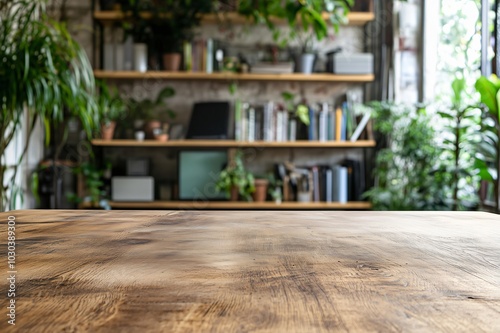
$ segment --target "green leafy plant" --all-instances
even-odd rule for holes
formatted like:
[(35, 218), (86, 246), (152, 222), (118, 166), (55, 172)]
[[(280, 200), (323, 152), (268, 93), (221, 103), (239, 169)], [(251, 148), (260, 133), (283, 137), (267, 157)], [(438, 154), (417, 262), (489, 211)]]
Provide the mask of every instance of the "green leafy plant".
[(482, 106), (481, 139), (476, 157), (476, 167), (482, 180), (492, 185), (494, 189), (494, 197), (495, 201), (494, 205), (496, 212), (500, 212), (500, 185), (499, 180), (500, 158), (500, 80), (494, 75), (489, 78), (484, 77), (480, 77), (475, 84), (476, 90), (480, 93)]
[(453, 93), (451, 101), (451, 107), (440, 111), (438, 113), (444, 123), (444, 129), (439, 136), (443, 138), (441, 146), (443, 150), (440, 160), (440, 169), (443, 174), (450, 174), (446, 178), (450, 181), (447, 185), (451, 192), (451, 200), (452, 210), (461, 210), (474, 208), (478, 202), (478, 178), (474, 163), (474, 158), (476, 154), (477, 146), (480, 142), (480, 112), (476, 105), (465, 105), (465, 98), (467, 96), (465, 79), (462, 77), (456, 77), (452, 83), (452, 89)]
[[(275, 40), (281, 40), (281, 44), (287, 43), (291, 39), (297, 39), (301, 44), (302, 52), (305, 53), (310, 48), (313, 37), (318, 40), (324, 39), (328, 34), (328, 27), (329, 23), (333, 27), (335, 32), (338, 32), (340, 25), (347, 21), (347, 15), (354, 2), (353, 0), (287, 0), (283, 1), (279, 0), (240, 0), (239, 13), (251, 19), (256, 23), (265, 23), (272, 32)], [(290, 29), (287, 35), (283, 38), (280, 30), (275, 23), (276, 20), (285, 20)]]
[(283, 183), (283, 182), (275, 177), (274, 174), (270, 173), (267, 178), (269, 182), (268, 189), (268, 193), (275, 202), (281, 202), (283, 197), (282, 189)]
[[(166, 113), (169, 118), (175, 118), (176, 115), (174, 111), (167, 106), (167, 100), (175, 95), (175, 90), (170, 87), (166, 87), (160, 91), (157, 96), (154, 100), (149, 98), (138, 100), (134, 98), (130, 98), (127, 102), (128, 109), (129, 111), (129, 115), (135, 119), (139, 119), (147, 121), (154, 119), (154, 111), (158, 110)], [(166, 107), (165, 109), (161, 109), (161, 107)]]
[(295, 103), (296, 97), (293, 93), (287, 92), (283, 92), (282, 97), (284, 101), (285, 107), (289, 112), (291, 112), (306, 125), (309, 125), (310, 121), (309, 116), (309, 110), (307, 106), (305, 104), (301, 103)]
[[(97, 208), (99, 207), (107, 210), (111, 209), (109, 203), (104, 186), (103, 178), (105, 170), (101, 170), (93, 162), (86, 162), (73, 169), (76, 175), (82, 175), (85, 186), (86, 193), (84, 197), (78, 197), (77, 195), (73, 194), (68, 195), (69, 200), (79, 204), (83, 202), (90, 203), (92, 207)], [(108, 163), (107, 167), (108, 171), (111, 167)]]
[(246, 201), (252, 201), (252, 197), (251, 194), (255, 191), (254, 176), (244, 168), (243, 159), (243, 154), (241, 150), (237, 150), (233, 161), (219, 174), (219, 178), (216, 184), (216, 190), (220, 192), (225, 192), (227, 198), (231, 196), (231, 191), (235, 186), (238, 190), (238, 194)]
[(374, 170), (375, 184), (365, 195), (371, 200), (375, 210), (436, 210), (449, 209), (449, 204), (445, 201), (446, 195), (447, 173), (442, 173), (437, 167), (441, 152), (435, 141), (435, 130), (429, 126), (432, 122), (430, 117), (422, 107), (415, 108), (387, 103), (371, 103), (373, 110), (372, 115), (375, 119), (374, 127), (385, 139), (385, 147), (377, 152), (376, 165)]
[(194, 36), (194, 28), (200, 25), (202, 14), (211, 12), (213, 7), (213, 0), (157, 0), (152, 24), (153, 39), (157, 50), (161, 53), (181, 52), (183, 43), (192, 40)]
[(109, 88), (107, 84), (99, 80), (97, 83), (100, 89), (97, 99), (97, 104), (102, 124), (107, 125), (111, 122), (120, 120), (124, 114), (126, 110), (124, 101), (120, 96), (117, 90)]
[[(4, 165), (6, 149), (15, 137), (16, 133), (23, 128), (29, 139), (39, 119), (45, 126), (46, 143), (50, 142), (50, 127), (61, 123), (69, 117), (77, 117), (89, 137), (99, 123), (99, 116), (94, 98), (94, 79), (92, 69), (85, 53), (69, 34), (64, 24), (53, 21), (46, 15), (46, 3), (42, 0), (0, 0), (0, 64), (0, 105), (1, 109), (0, 118), (0, 155), (2, 159), (0, 166), (0, 209), (4, 210), (13, 207), (14, 194), (21, 192), (15, 189), (18, 168), (28, 149), (29, 140), (27, 140), (18, 161), (12, 165)], [(6, 170), (12, 170), (10, 179), (5, 180)]]

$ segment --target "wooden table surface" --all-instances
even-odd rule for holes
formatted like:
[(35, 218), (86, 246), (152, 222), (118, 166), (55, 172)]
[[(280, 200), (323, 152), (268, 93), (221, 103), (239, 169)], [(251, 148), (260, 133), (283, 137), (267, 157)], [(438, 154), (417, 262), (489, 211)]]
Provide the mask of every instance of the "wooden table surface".
[[(484, 332), (500, 332), (500, 216), (484, 213), (418, 212), (327, 212), (109, 211), (18, 211), (0, 214), (1, 225), (0, 240), (2, 257), (0, 331), (53, 332), (346, 332)], [(16, 326), (7, 324), (7, 218), (12, 215), (16, 220)]]

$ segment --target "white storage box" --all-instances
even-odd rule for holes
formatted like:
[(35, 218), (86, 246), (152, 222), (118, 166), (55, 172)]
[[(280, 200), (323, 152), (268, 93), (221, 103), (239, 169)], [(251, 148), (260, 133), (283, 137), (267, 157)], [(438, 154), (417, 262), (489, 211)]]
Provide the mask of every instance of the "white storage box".
[(112, 194), (111, 196), (113, 201), (140, 201), (144, 202), (149, 201), (154, 201), (154, 177), (123, 177), (112, 177)]
[(336, 74), (373, 74), (374, 70), (373, 66), (374, 60), (373, 54), (369, 53), (350, 54), (348, 53), (337, 53), (333, 55), (333, 68), (332, 72)]

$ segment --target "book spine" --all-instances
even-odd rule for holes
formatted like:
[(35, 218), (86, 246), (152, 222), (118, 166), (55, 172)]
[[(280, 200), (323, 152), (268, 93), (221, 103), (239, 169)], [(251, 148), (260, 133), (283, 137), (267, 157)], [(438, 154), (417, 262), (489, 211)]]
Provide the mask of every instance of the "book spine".
[(238, 99), (235, 103), (234, 113), (235, 112), (234, 116), (235, 132), (235, 140), (238, 141), (242, 141), (241, 121), (242, 109), (242, 102)]
[(319, 178), (319, 172), (318, 167), (314, 166), (316, 167), (312, 167), (313, 185), (313, 200), (314, 202), (318, 202), (320, 201), (320, 197)]
[(309, 126), (308, 137), (309, 141), (312, 141), (317, 140), (317, 130), (315, 113), (313, 108), (311, 107), (309, 107), (309, 119), (310, 121)]
[(335, 112), (335, 140), (337, 141), (341, 141), (342, 133), (342, 122), (343, 124), (342, 117), (342, 109), (339, 107), (338, 106)]
[(287, 141), (288, 137), (288, 129), (289, 115), (287, 111), (283, 111), (283, 119), (282, 124), (283, 130), (282, 141)]
[(248, 141), (250, 142), (254, 142), (255, 140), (255, 110), (253, 107), (249, 109), (248, 116), (249, 114), (248, 121)]
[(326, 202), (331, 203), (333, 200), (333, 172), (331, 168), (327, 168), (326, 170), (325, 177), (326, 175), (325, 180), (326, 198)]
[(297, 121), (294, 119), (290, 119), (289, 124), (289, 133), (288, 137), (289, 141), (296, 141), (297, 137)]
[(339, 181), (339, 200), (337, 200), (341, 203), (347, 203), (348, 199), (348, 169), (345, 167), (340, 167), (339, 176), (340, 174)]
[(281, 111), (277, 111), (276, 116), (276, 141), (282, 141), (283, 131), (283, 112)]
[(192, 71), (192, 46), (190, 42), (184, 42), (183, 48), (184, 54), (184, 70), (187, 71)]

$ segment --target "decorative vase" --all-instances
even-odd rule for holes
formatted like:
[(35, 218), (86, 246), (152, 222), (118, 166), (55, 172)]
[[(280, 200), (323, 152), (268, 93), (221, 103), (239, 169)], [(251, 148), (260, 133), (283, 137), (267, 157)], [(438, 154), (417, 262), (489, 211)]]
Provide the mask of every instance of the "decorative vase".
[(238, 201), (239, 195), (239, 190), (237, 186), (232, 186), (230, 192), (230, 201)]
[(268, 186), (269, 182), (267, 179), (255, 179), (254, 183), (255, 187), (255, 191), (252, 195), (254, 201), (257, 202), (262, 202), (266, 201), (267, 193)]
[(101, 129), (102, 140), (112, 140), (114, 135), (114, 133), (116, 126), (116, 122), (112, 121), (106, 124), (102, 124)]
[(161, 129), (162, 124), (160, 121), (154, 120), (152, 121), (148, 121), (145, 126), (145, 129), (146, 139), (154, 139), (154, 130), (157, 129)]
[(147, 44), (137, 43), (133, 45), (134, 57), (134, 70), (137, 71), (142, 72), (146, 72), (147, 70), (148, 55), (147, 52)]
[(307, 74), (311, 74), (313, 71), (315, 56), (315, 54), (302, 54), (297, 56), (296, 63), (296, 72)]
[(179, 71), (181, 62), (181, 54), (179, 53), (168, 53), (163, 55), (163, 67), (165, 71)]

